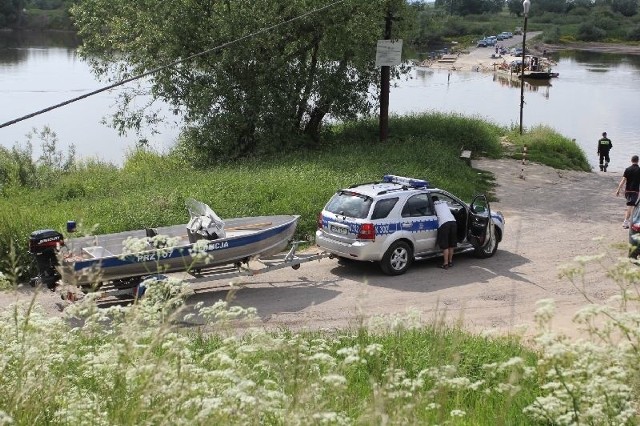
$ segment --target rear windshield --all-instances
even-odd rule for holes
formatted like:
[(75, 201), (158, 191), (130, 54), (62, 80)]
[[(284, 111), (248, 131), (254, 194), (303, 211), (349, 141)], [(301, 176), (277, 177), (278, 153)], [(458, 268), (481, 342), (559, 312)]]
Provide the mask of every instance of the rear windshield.
[(332, 213), (344, 216), (363, 219), (367, 217), (373, 200), (369, 197), (351, 192), (347, 191), (340, 191), (333, 196), (327, 205), (325, 209), (326, 210)]

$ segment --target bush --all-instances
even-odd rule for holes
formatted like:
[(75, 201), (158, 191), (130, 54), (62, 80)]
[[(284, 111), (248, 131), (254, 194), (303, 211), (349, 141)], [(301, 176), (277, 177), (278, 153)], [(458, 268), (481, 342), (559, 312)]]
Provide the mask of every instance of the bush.
[(553, 44), (557, 43), (559, 42), (561, 37), (560, 29), (557, 25), (550, 31), (545, 31), (543, 35), (543, 39), (544, 43)]
[(600, 41), (604, 39), (607, 34), (605, 30), (594, 25), (593, 23), (588, 22), (581, 25), (578, 29), (577, 38), (584, 41)]
[(640, 25), (637, 25), (630, 30), (629, 30), (626, 36), (626, 40), (633, 41), (640, 41)]

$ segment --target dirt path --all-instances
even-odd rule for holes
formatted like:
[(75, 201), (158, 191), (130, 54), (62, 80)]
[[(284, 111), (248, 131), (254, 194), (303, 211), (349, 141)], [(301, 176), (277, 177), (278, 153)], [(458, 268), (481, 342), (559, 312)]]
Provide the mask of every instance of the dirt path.
[[(560, 171), (533, 163), (523, 167), (519, 161), (507, 159), (474, 161), (474, 167), (494, 173), (496, 178), (496, 195), (500, 201), (492, 204), (492, 208), (501, 210), (506, 218), (506, 232), (497, 255), (490, 259), (480, 260), (468, 254), (455, 257), (455, 267), (447, 271), (437, 268), (438, 260), (417, 262), (407, 274), (397, 277), (384, 276), (374, 264), (339, 265), (336, 260), (327, 259), (302, 265), (299, 270), (285, 269), (258, 276), (235, 279), (241, 288), (234, 296), (234, 303), (247, 307), (255, 307), (264, 325), (271, 328), (288, 327), (294, 329), (331, 329), (355, 325), (373, 316), (403, 314), (410, 311), (417, 312), (425, 321), (444, 314), (451, 320), (461, 320), (470, 331), (514, 332), (526, 326), (531, 333), (536, 300), (554, 298), (559, 310), (554, 326), (572, 333), (571, 317), (576, 310), (585, 304), (583, 297), (567, 280), (558, 278), (558, 268), (578, 255), (596, 254), (611, 249), (617, 257), (626, 255), (622, 248), (612, 249), (611, 244), (627, 242), (627, 233), (621, 226), (624, 202), (613, 195), (621, 173), (593, 173)], [(593, 272), (588, 277), (585, 290), (597, 300), (604, 300), (617, 292), (602, 272)], [(197, 294), (190, 298), (189, 305), (202, 301), (208, 305), (228, 296), (228, 289), (207, 290), (202, 287), (226, 285), (226, 281), (198, 285)], [(38, 300), (51, 315), (60, 315), (61, 302), (58, 296), (45, 292), (39, 295)], [(0, 298), (0, 305), (6, 305), (15, 299), (16, 295), (4, 293)], [(33, 290), (27, 287), (17, 296), (24, 299), (33, 296)], [(193, 326), (201, 322), (196, 317)], [(525, 180), (519, 177), (524, 172)]]

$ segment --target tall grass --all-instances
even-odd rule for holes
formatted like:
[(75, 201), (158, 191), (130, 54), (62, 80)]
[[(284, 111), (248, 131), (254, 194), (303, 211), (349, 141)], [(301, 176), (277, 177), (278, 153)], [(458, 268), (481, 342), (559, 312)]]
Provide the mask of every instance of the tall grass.
[(526, 156), (527, 160), (547, 165), (559, 169), (584, 171), (588, 172), (592, 170), (584, 152), (575, 142), (559, 134), (555, 131), (547, 126), (536, 126), (526, 131), (523, 135), (519, 135), (515, 130), (508, 136), (509, 141), (514, 144), (507, 150), (509, 156), (517, 159), (521, 159), (524, 146), (526, 145)]

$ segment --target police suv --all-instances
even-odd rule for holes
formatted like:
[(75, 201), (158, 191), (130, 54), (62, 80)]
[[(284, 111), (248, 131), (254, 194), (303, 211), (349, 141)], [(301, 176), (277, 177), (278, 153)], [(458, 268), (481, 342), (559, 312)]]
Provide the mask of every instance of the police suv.
[(442, 256), (442, 251), (436, 244), (438, 222), (431, 196), (437, 195), (438, 199), (447, 203), (457, 221), (458, 245), (454, 252), (473, 251), (478, 257), (487, 258), (495, 254), (504, 231), (504, 218), (501, 212), (492, 212), (486, 195), (477, 195), (469, 205), (446, 191), (430, 187), (428, 182), (424, 180), (385, 174), (382, 181), (362, 184), (339, 190), (329, 201), (318, 216), (316, 236), (316, 244), (333, 257), (362, 261), (379, 262), (383, 273), (390, 275), (404, 274), (414, 260)]

